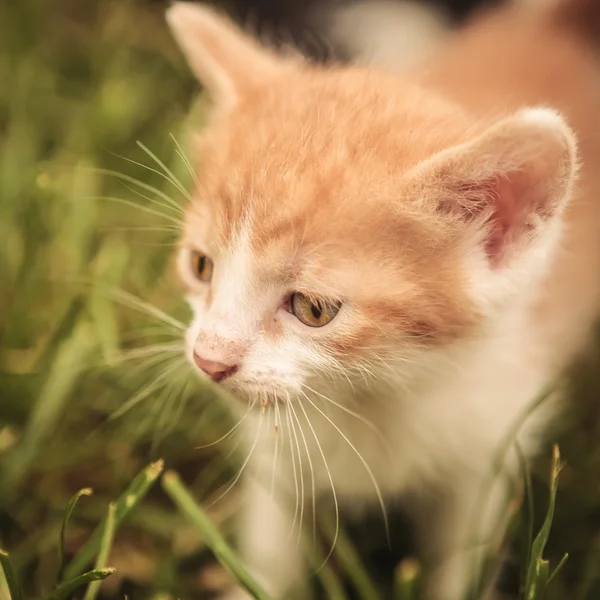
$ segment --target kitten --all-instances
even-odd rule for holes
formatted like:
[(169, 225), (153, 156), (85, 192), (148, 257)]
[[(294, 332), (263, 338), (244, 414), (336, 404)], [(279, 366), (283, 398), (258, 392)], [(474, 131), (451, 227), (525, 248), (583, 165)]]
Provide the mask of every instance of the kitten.
[[(167, 18), (194, 74), (211, 90), (216, 107), (211, 121), (198, 139), (195, 199), (188, 208), (177, 267), (194, 315), (187, 334), (187, 353), (201, 375), (221, 383), (239, 397), (251, 456), (241, 545), (249, 566), (275, 599), (309, 598), (301, 588), (307, 573), (301, 545), (296, 544), (298, 521), (310, 521), (314, 484), (318, 510), (327, 497), (356, 508), (401, 496), (413, 514), (428, 574), (423, 595), (428, 600), (462, 600), (492, 539), (501, 532), (512, 482), (519, 474), (514, 452), (493, 485), (487, 479), (499, 448), (535, 400), (585, 348), (600, 301), (600, 180), (593, 165), (600, 157), (600, 80), (592, 38), (583, 30), (594, 1), (556, 0), (545, 9), (507, 7), (482, 16), (460, 33), (423, 70), (401, 77), (367, 68), (311, 65), (294, 55), (275, 55), (206, 7), (175, 3)], [(517, 438), (527, 456), (536, 452), (561, 404), (557, 392), (528, 416)]]

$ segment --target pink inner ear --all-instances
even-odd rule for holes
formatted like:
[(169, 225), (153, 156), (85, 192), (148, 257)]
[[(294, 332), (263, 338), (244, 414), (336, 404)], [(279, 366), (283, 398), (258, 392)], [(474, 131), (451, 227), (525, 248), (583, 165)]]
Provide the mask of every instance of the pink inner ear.
[(536, 223), (541, 225), (554, 214), (554, 208), (548, 183), (526, 171), (514, 171), (492, 177), (483, 181), (472, 182), (462, 187), (463, 207), (469, 210), (470, 218), (488, 214), (488, 231), (484, 248), (493, 267), (500, 266), (507, 255), (526, 247), (528, 242), (532, 240)]
[(519, 254), (527, 252), (543, 234), (544, 230), (566, 204), (576, 171), (576, 149), (568, 129), (557, 116), (549, 113), (547, 122), (539, 119), (539, 113), (516, 115), (500, 122), (480, 138), (450, 151), (444, 151), (425, 165), (420, 175), (431, 180), (441, 198), (436, 204), (437, 210), (460, 218), (472, 234), (474, 230), (486, 235), (482, 244), (492, 267), (504, 266)]
[(486, 252), (493, 266), (498, 266), (501, 262), (507, 246), (514, 239), (526, 218), (526, 211), (524, 206), (520, 204), (514, 189), (514, 183), (508, 176), (502, 176), (494, 179), (485, 186), (489, 203), (487, 207), (492, 209), (489, 224), (490, 228), (485, 245)]

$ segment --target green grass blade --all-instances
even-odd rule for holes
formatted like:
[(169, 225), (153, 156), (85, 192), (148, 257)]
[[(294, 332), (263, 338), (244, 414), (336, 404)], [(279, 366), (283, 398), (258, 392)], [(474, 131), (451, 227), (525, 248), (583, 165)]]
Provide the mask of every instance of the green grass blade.
[[(326, 559), (323, 545), (317, 543), (316, 530), (312, 539), (312, 545), (306, 535), (304, 544), (306, 561), (317, 575), (325, 596), (329, 600), (348, 600), (346, 591), (342, 582), (343, 573), (336, 569), (332, 562)], [(327, 521), (327, 516), (320, 515), (322, 524), (324, 527)]]
[(22, 593), (15, 574), (9, 559), (8, 553), (0, 549), (0, 563), (10, 595), (11, 600), (22, 600)]
[(522, 527), (523, 533), (523, 542), (524, 554), (522, 558), (521, 581), (526, 581), (527, 575), (527, 571), (530, 560), (530, 554), (533, 543), (534, 513), (534, 500), (530, 468), (525, 455), (518, 441), (515, 446), (525, 484), (525, 491), (526, 525)]
[[(558, 383), (552, 383), (545, 388), (524, 410), (513, 423), (507, 434), (500, 444), (493, 458), (489, 471), (482, 481), (475, 504), (476, 508), (476, 513), (473, 518), (473, 531), (478, 533), (486, 508), (486, 501), (490, 489), (501, 474), (510, 451), (514, 446), (514, 442), (518, 440), (519, 433), (531, 415), (549, 398), (558, 387)], [(478, 600), (478, 595), (485, 584), (477, 562), (473, 562), (473, 568), (475, 584), (473, 588), (473, 594), (469, 595), (469, 600)], [(473, 535), (473, 544), (481, 544), (482, 540), (477, 539), (477, 535)]]
[[(115, 530), (115, 514), (116, 506), (112, 502), (109, 506), (102, 537), (101, 544), (96, 563), (96, 570), (100, 570), (106, 567), (113, 542)], [(83, 600), (95, 600), (100, 588), (100, 582), (98, 581), (90, 584), (87, 589), (85, 594)]]
[(347, 600), (347, 596), (343, 587), (340, 574), (333, 568), (330, 563), (325, 561), (325, 556), (316, 543), (313, 551), (308, 554), (307, 558), (313, 564), (315, 569), (321, 567), (318, 573), (319, 580), (324, 592), (325, 596), (328, 600)]
[(556, 495), (558, 483), (558, 476), (561, 468), (559, 447), (555, 445), (553, 449), (553, 455), (550, 479), (550, 494), (548, 507), (544, 522), (532, 545), (530, 559), (525, 588), (527, 600), (536, 600), (541, 597), (540, 592), (541, 579), (545, 574), (544, 587), (547, 583), (548, 577), (548, 568), (543, 566), (543, 555), (548, 539), (552, 525), (554, 515)]
[(345, 594), (339, 579), (333, 571), (334, 570), (326, 566), (322, 568), (319, 574), (321, 584), (328, 600), (347, 600), (347, 596)]
[(565, 553), (564, 555), (554, 570), (550, 575), (548, 579), (548, 584), (550, 584), (555, 577), (560, 571), (563, 568), (569, 557), (569, 553)]
[(240, 559), (227, 543), (219, 531), (205, 513), (182, 483), (177, 473), (171, 471), (166, 473), (162, 479), (163, 488), (180, 511), (197, 529), (207, 544), (211, 548), (217, 559), (225, 569), (229, 571), (242, 586), (257, 600), (270, 600), (270, 598), (259, 585), (245, 567)]
[(85, 585), (94, 582), (104, 580), (115, 572), (115, 568), (104, 568), (90, 571), (71, 580), (63, 583), (49, 596), (48, 596), (43, 600), (70, 600), (74, 592)]
[(528, 590), (527, 595), (527, 600), (545, 600), (547, 586), (549, 578), (549, 562), (540, 558), (536, 563), (534, 568), (534, 572), (532, 576), (531, 586)]
[(80, 490), (70, 499), (66, 509), (62, 524), (60, 536), (59, 553), (59, 562), (58, 581), (62, 581), (62, 573), (65, 567), (65, 551), (66, 529), (76, 504), (82, 496), (89, 496), (93, 493), (91, 488), (84, 488)]
[[(163, 461), (158, 461), (149, 465), (137, 475), (125, 491), (115, 503), (115, 529), (117, 529), (132, 510), (137, 506), (160, 475), (163, 469)], [(81, 573), (91, 563), (101, 546), (105, 525), (104, 521), (96, 528), (88, 541), (72, 560), (65, 570), (64, 574), (66, 579), (72, 579)]]

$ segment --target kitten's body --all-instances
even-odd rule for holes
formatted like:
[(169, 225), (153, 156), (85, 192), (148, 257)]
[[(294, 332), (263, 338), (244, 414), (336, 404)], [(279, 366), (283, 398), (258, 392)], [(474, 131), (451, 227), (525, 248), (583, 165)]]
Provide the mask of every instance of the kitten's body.
[[(266, 407), (247, 428), (257, 477), (248, 481), (248, 513), (243, 535), (247, 559), (276, 598), (290, 598), (289, 590), (306, 573), (295, 536), (289, 537), (297, 494), (305, 493), (304, 521), (310, 520), (311, 472), (319, 496), (335, 493), (339, 501), (355, 506), (378, 501), (374, 478), (384, 498), (405, 497), (418, 525), (423, 554), (431, 566), (425, 594), (429, 600), (462, 600), (485, 541), (498, 532), (506, 506), (509, 479), (516, 471), (514, 456), (507, 458), (507, 477), (485, 484), (496, 453), (533, 401), (585, 347), (600, 301), (600, 177), (592, 166), (600, 157), (600, 129), (595, 119), (600, 103), (600, 79), (591, 45), (576, 26), (564, 25), (552, 16), (509, 9), (476, 22), (411, 81), (357, 68), (323, 69), (273, 59), (212, 14), (178, 6), (171, 13), (171, 23), (195, 71), (214, 91), (222, 109), (204, 136), (197, 203), (190, 209), (180, 267), (196, 315), (188, 336), (190, 352), (235, 367), (231, 389)], [(339, 315), (321, 331), (305, 329), (281, 310), (279, 298), (297, 290), (344, 302)], [(536, 451), (558, 406), (554, 396), (526, 419), (518, 439), (528, 455)], [(189, 274), (189, 246), (213, 257), (216, 271), (210, 289), (198, 285)], [(268, 489), (274, 458), (274, 439), (263, 412), (278, 415), (281, 442), (275, 498)], [(572, 132), (555, 112), (522, 107), (539, 105), (557, 108), (577, 134), (582, 168), (579, 180)], [(291, 493), (291, 511), (281, 502), (285, 490)], [(489, 485), (480, 523), (482, 486)]]

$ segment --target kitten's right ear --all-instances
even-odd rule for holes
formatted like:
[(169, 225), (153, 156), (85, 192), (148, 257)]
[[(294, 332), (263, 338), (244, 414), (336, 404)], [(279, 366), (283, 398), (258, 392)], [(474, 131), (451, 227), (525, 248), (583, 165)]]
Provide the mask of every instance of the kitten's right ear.
[(481, 245), (491, 268), (499, 271), (513, 263), (515, 259), (536, 249), (539, 254), (544, 247), (544, 256), (557, 241), (556, 233), (562, 212), (570, 199), (578, 169), (576, 141), (574, 134), (560, 115), (551, 109), (541, 108), (526, 108), (498, 121), (473, 139), (440, 152), (417, 166), (413, 173), (414, 180), (421, 183), (437, 213), (454, 215), (471, 232), (475, 229), (485, 235)]
[(193, 73), (209, 90), (217, 102), (222, 105), (231, 105), (249, 89), (266, 81), (281, 71), (284, 62), (245, 34), (226, 18), (206, 6), (184, 2), (175, 2), (167, 11), (166, 18), (174, 37), (184, 54)]

